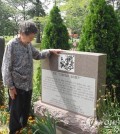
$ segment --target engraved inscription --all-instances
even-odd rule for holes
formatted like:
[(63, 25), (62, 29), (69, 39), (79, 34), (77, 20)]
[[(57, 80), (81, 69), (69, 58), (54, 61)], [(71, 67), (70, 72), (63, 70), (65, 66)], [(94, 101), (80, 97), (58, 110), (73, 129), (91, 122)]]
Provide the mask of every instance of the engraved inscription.
[(58, 107), (65, 109), (69, 111), (75, 112), (83, 115), (90, 116), (94, 116), (94, 112), (95, 100), (95, 79), (81, 76), (65, 73), (53, 71), (42, 69), (42, 101)]

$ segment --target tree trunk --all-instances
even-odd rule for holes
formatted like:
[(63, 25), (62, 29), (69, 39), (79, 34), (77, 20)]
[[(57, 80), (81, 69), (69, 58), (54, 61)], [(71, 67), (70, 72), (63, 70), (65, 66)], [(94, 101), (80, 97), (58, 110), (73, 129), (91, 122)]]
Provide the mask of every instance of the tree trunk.
[(38, 22), (37, 26), (38, 32), (37, 31), (36, 43), (41, 43), (40, 34), (40, 24)]
[(36, 43), (41, 43), (40, 34), (40, 32), (38, 32), (36, 38)]

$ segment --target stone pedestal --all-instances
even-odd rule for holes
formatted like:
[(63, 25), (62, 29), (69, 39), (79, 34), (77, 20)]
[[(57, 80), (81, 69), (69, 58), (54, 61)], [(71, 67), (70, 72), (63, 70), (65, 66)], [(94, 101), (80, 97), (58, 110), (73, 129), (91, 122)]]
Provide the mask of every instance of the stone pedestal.
[(35, 114), (40, 116), (44, 116), (44, 113), (47, 111), (60, 123), (56, 124), (60, 127), (57, 127), (57, 134), (97, 134), (97, 129), (99, 125), (99, 122), (95, 119), (97, 118), (90, 118), (78, 115), (74, 114), (76, 113), (69, 112), (65, 110), (63, 110), (59, 108), (53, 107), (55, 106), (48, 105), (44, 103), (40, 102), (42, 101), (40, 100), (34, 104), (34, 110)]
[(56, 130), (56, 134), (76, 134), (74, 133), (69, 131), (61, 127), (59, 127), (57, 126)]

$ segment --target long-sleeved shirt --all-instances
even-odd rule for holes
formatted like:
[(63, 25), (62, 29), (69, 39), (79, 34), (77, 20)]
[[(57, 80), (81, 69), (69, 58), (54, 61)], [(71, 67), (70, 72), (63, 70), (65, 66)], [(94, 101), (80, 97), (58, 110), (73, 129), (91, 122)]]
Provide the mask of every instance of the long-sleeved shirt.
[(33, 59), (40, 60), (38, 59), (43, 59), (49, 57), (50, 53), (49, 50), (45, 50), (40, 52), (33, 47), (31, 43), (24, 45), (20, 42), (19, 38), (15, 37), (17, 38), (15, 38), (8, 42), (7, 46), (6, 46), (3, 58), (2, 67), (2, 72), (3, 84), (9, 88), (15, 87), (19, 89), (21, 89), (27, 91), (32, 90), (32, 85), (33, 67)]

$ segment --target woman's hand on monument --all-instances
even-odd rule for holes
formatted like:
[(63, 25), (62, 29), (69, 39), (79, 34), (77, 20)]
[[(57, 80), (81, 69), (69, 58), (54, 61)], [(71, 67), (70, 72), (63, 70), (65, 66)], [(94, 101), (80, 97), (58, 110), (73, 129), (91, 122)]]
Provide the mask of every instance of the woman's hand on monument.
[(59, 49), (49, 49), (50, 53), (52, 54), (59, 55), (59, 53), (63, 50)]

